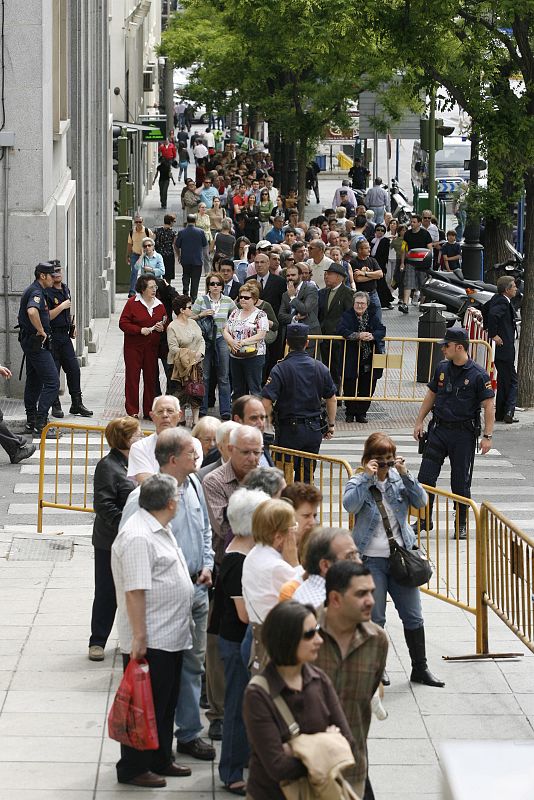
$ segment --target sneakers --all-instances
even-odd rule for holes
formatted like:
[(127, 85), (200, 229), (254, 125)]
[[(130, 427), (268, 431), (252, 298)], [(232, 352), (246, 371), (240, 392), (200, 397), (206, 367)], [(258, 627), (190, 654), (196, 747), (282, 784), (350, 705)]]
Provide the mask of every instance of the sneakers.
[(409, 312), (408, 305), (403, 302), (401, 304), (400, 302), (398, 308), (400, 312), (404, 314), (408, 314)]
[(20, 446), (18, 450), (14, 455), (10, 457), (10, 462), (13, 464), (17, 464), (26, 459), (31, 457), (37, 448), (34, 444), (29, 443)]
[(104, 648), (100, 646), (96, 645), (89, 646), (88, 655), (88, 659), (91, 661), (104, 661), (105, 655)]
[(419, 530), (422, 532), (427, 531), (432, 531), (434, 527), (432, 519), (430, 520), (427, 528), (427, 522), (425, 518), (420, 520), (420, 523), (417, 521), (412, 524), (412, 529), (415, 535), (417, 535)]
[(458, 529), (457, 532), (455, 527), (450, 539), (454, 540), (457, 538), (460, 540), (467, 540), (467, 528), (466, 523), (458, 525)]

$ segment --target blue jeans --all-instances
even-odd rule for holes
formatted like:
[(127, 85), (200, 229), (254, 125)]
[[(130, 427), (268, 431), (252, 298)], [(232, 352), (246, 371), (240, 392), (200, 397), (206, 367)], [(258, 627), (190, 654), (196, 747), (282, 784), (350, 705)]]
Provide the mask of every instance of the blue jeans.
[(234, 400), (246, 394), (261, 395), (262, 385), (262, 376), (265, 359), (264, 355), (252, 356), (254, 357), (243, 358), (230, 357), (230, 365), (231, 371), (233, 392), (232, 399)]
[(219, 770), (220, 779), (225, 784), (231, 784), (243, 780), (243, 771), (248, 761), (249, 755), (249, 747), (245, 728), (242, 716), (242, 703), (245, 690), (249, 680), (249, 674), (243, 663), (241, 655), (241, 643), (227, 640), (219, 636), (218, 640), (220, 655), (224, 665), (225, 686), (223, 734)]
[(179, 741), (185, 743), (191, 741), (199, 736), (203, 728), (200, 718), (200, 704), (201, 682), (204, 671), (204, 662), (206, 647), (206, 638), (209, 602), (207, 589), (198, 585), (195, 587), (192, 611), (192, 618), (194, 623), (193, 634), (193, 649), (183, 651), (183, 658), (180, 688), (175, 715), (176, 734)]
[(206, 350), (203, 364), (203, 368), (205, 391), (201, 406), (201, 413), (207, 414), (208, 410), (208, 399), (210, 380), (210, 374), (212, 369), (216, 371), (219, 396), (219, 411), (221, 416), (231, 414), (229, 370), (229, 350), (224, 337), (220, 336), (216, 338), (215, 348), (206, 343)]
[(378, 319), (382, 322), (382, 309), (380, 300), (378, 294), (379, 293), (375, 290), (369, 293), (370, 305), (374, 307)]
[(130, 253), (130, 265), (131, 271), (129, 291), (129, 296), (135, 295), (136, 292), (135, 287), (137, 280), (138, 276), (138, 272), (135, 266), (141, 255), (134, 253)]
[(421, 628), (424, 624), (422, 613), (419, 588), (402, 586), (389, 575), (389, 558), (371, 557), (363, 555), (362, 559), (364, 564), (370, 571), (375, 583), (375, 590), (374, 595), (375, 603), (372, 614), (372, 621), (384, 628), (386, 620), (386, 597), (388, 592), (393, 601), (404, 627), (409, 630), (415, 630)]

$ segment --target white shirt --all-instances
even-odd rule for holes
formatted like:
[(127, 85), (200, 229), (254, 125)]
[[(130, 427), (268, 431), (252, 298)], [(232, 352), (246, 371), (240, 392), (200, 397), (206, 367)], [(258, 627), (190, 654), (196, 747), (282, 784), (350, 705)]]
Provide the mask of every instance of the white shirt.
[(152, 318), (154, 309), (163, 304), (161, 302), (158, 298), (154, 298), (152, 305), (148, 305), (147, 303), (140, 293), (135, 294), (135, 301), (140, 303), (145, 306)]
[(210, 148), (215, 148), (215, 139), (214, 134), (210, 131), (204, 133), (203, 138), (205, 139), (207, 147)]
[(193, 594), (193, 585), (182, 553), (169, 527), (162, 527), (155, 517), (144, 509), (139, 509), (120, 531), (112, 546), (111, 563), (116, 592), (118, 611), (118, 628), (121, 651), (128, 654), (131, 650), (132, 630), (126, 608), (126, 591), (144, 590), (147, 639), (147, 647), (172, 652), (187, 650), (192, 648), (191, 623), (191, 613)]
[(312, 258), (308, 259), (307, 263), (311, 268), (312, 273), (314, 281), (319, 288), (325, 288), (324, 273), (333, 262), (329, 257), (323, 256), (322, 260), (317, 265)]
[(193, 152), (196, 159), (204, 158), (209, 155), (208, 148), (201, 142), (193, 147)]
[(280, 553), (270, 546), (260, 544), (256, 544), (247, 555), (243, 564), (242, 577), (242, 589), (246, 608), (250, 621), (262, 625), (269, 611), (278, 603), (279, 593), (283, 584), (298, 577), (298, 569), (290, 565), (285, 561)]
[(273, 186), (273, 187), (268, 190), (269, 192), (269, 198), (271, 202), (272, 202), (274, 207), (276, 207), (279, 194), (279, 190)]
[[(137, 474), (144, 473), (155, 474), (159, 472), (159, 465), (155, 457), (155, 450), (158, 433), (153, 433), (134, 443), (131, 447), (129, 453), (127, 476), (130, 480), (135, 480)], [(196, 453), (195, 465), (198, 470), (204, 458), (201, 442), (195, 437), (192, 438)]]
[(430, 223), (428, 227), (425, 227), (423, 224), (421, 227), (428, 231), (428, 232), (431, 236), (433, 242), (435, 242), (439, 241), (439, 231), (437, 227), (434, 223)]
[[(365, 551), (366, 556), (389, 558), (390, 554), (390, 548), (388, 539), (381, 516), (380, 517), (372, 537)], [(390, 524), (394, 538), (403, 547), (404, 545), (399, 525), (393, 510), (389, 504), (385, 492), (386, 480), (382, 481), (376, 481), (376, 485), (382, 494), (382, 499)]]
[(303, 604), (311, 604), (315, 608), (322, 606), (326, 598), (325, 583), (325, 579), (319, 575), (310, 575), (293, 594), (293, 599)]

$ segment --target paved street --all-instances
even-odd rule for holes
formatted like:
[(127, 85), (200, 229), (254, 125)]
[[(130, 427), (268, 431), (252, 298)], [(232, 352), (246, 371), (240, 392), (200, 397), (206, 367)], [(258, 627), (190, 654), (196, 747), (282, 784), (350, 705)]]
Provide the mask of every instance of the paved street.
[[(46, 510), (44, 537), (35, 536), (38, 460), (36, 456), (20, 467), (2, 466), (0, 550), (0, 776), (1, 796), (14, 800), (105, 800), (152, 797), (157, 793), (119, 786), (114, 779), (118, 745), (106, 736), (106, 715), (121, 675), (114, 634), (102, 663), (91, 663), (86, 658), (93, 585), (92, 575), (91, 514)], [(474, 617), (426, 595), (423, 602), (430, 667), (447, 682), (444, 690), (410, 685), (408, 655), (400, 622), (393, 607), (389, 605), (387, 631), (392, 641), (387, 665), (392, 682), (384, 701), (390, 715), (385, 722), (373, 721), (369, 749), (372, 782), (377, 800), (438, 800), (440, 796), (439, 746), (445, 740), (503, 740), (533, 744), (534, 706), (534, 658), (495, 616), (490, 612), (490, 651), (524, 653), (520, 659), (475, 663), (443, 661), (441, 657), (475, 652)], [(476, 456), (472, 495), (477, 503), (487, 498), (530, 533), (534, 528), (534, 412), (523, 412), (517, 426), (497, 426), (493, 449), (486, 457)], [(100, 329), (100, 350), (82, 372), (84, 402), (95, 411), (94, 424), (102, 423), (123, 412), (122, 336), (117, 324), (123, 301), (119, 299), (116, 313)], [(410, 430), (417, 405), (378, 403), (371, 405), (369, 426), (340, 424), (336, 438), (323, 446), (322, 453), (345, 458), (356, 467), (367, 435), (378, 428), (389, 431), (414, 471), (420, 462)], [(81, 502), (92, 487), (84, 484), (85, 437), (60, 440), (58, 480), (61, 497), (71, 490), (74, 502)], [(209, 800), (225, 797), (214, 765), (194, 761), (191, 779), (169, 779), (163, 795), (176, 791), (183, 800)], [(417, 314), (413, 308), (407, 318), (392, 310), (384, 315), (389, 335), (415, 335)], [(52, 488), (56, 474), (55, 445), (47, 451), (46, 482)], [(154, 190), (144, 208), (147, 223), (160, 214)], [(99, 438), (90, 438), (90, 469), (100, 457)], [(71, 489), (66, 469), (72, 447), (76, 457)], [(440, 485), (447, 489), (450, 470), (445, 467)]]

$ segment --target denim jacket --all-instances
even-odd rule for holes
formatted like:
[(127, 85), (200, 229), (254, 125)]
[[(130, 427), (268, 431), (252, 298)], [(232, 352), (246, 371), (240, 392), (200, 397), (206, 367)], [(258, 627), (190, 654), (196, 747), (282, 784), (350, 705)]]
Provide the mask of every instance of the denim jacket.
[[(362, 470), (354, 475), (348, 482), (345, 488), (343, 498), (343, 506), (348, 512), (356, 515), (353, 537), (356, 544), (362, 554), (366, 551), (376, 527), (380, 520), (380, 513), (377, 505), (370, 491), (370, 487), (376, 484), (376, 476), (370, 476)], [(405, 547), (410, 550), (416, 542), (416, 537), (408, 523), (408, 515), (409, 507), (422, 508), (427, 504), (427, 494), (415, 477), (408, 472), (405, 476), (401, 476), (396, 469), (390, 468), (388, 475), (385, 492), (389, 506), (393, 511), (399, 525)]]

